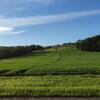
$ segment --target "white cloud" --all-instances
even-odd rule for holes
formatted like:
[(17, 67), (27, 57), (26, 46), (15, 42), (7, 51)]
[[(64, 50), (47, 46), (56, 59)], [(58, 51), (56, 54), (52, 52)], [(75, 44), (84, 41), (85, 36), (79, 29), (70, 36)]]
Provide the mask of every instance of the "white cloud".
[(14, 18), (7, 18), (3, 17), (5, 18), (1, 17), (0, 20), (0, 26), (5, 27), (19, 27), (23, 26), (36, 25), (44, 24), (53, 23), (64, 21), (70, 21), (74, 19), (76, 19), (82, 17), (92, 16), (96, 15), (100, 15), (100, 10), (93, 10), (91, 11), (76, 12), (68, 13), (54, 15), (40, 16), (34, 16), (28, 17)]
[(19, 34), (25, 32), (23, 31), (15, 31), (14, 28), (10, 27), (0, 27), (0, 36), (2, 36), (14, 34)]
[(89, 10), (91, 11), (76, 12), (69, 13), (59, 14), (54, 15), (40, 16), (32, 16), (26, 17), (16, 18), (12, 18), (2, 17), (1, 15), (0, 20), (0, 35), (4, 35), (17, 34), (23, 33), (25, 31), (15, 31), (16, 26), (17, 27), (28, 26), (33, 25), (37, 25), (46, 24), (59, 22), (64, 21), (68, 22), (66, 21), (72, 21), (70, 20), (76, 19), (82, 17), (92, 16), (96, 15), (100, 15), (100, 10)]
[(9, 32), (15, 30), (13, 28), (9, 27), (0, 27), (0, 32)]

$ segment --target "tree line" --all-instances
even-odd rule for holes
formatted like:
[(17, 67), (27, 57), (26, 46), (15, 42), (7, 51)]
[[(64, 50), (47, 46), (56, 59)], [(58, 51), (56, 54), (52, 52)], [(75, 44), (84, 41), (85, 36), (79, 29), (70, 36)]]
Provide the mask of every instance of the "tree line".
[(28, 46), (19, 46), (7, 47), (1, 46), (0, 49), (0, 58), (6, 58), (18, 56), (24, 55), (31, 52), (39, 50), (43, 50), (43, 47), (39, 45), (32, 45)]
[(76, 43), (77, 48), (78, 48), (83, 51), (100, 51), (100, 35), (95, 36), (91, 37), (90, 37), (83, 40), (78, 40)]

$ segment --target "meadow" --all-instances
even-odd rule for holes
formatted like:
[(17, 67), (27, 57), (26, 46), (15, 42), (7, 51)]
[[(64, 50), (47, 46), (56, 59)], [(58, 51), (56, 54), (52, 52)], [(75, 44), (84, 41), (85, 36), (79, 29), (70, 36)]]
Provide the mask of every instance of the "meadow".
[(37, 51), (38, 52), (33, 52), (27, 55), (18, 57), (4, 59), (0, 59), (0, 97), (14, 97), (18, 96), (29, 97), (34, 96), (38, 97), (45, 96), (59, 96), (63, 97), (65, 96), (69, 97), (78, 96), (87, 97), (100, 96), (100, 52), (93, 52), (81, 51), (75, 48), (69, 47), (59, 47), (57, 51), (55, 48), (47, 49), (43, 52)]
[(100, 73), (100, 52), (91, 52), (81, 51), (75, 48), (60, 47), (56, 52), (55, 48), (49, 49), (44, 52), (36, 52), (28, 55), (15, 58), (1, 59), (0, 62), (0, 76), (20, 76), (29, 76), (46, 75), (86, 75), (84, 74), (93, 75), (99, 75)]
[(93, 76), (89, 77), (83, 76), (52, 76), (28, 76), (23, 77), (4, 77), (0, 78), (0, 96), (3, 97), (5, 96), (6, 97), (22, 96), (27, 97), (32, 96), (36, 97), (51, 96), (68, 96), (80, 96), (84, 97), (94, 96), (100, 96), (100, 76)]

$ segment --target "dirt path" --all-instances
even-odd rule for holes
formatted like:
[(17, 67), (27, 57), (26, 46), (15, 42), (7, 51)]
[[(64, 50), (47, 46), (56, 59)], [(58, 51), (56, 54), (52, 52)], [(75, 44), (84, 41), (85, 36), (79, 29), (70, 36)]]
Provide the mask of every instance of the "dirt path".
[(93, 98), (95, 97), (87, 98), (83, 98), (73, 97), (67, 98), (69, 97), (60, 97), (56, 98), (58, 97), (52, 97), (54, 98), (50, 97), (43, 98), (45, 97), (37, 98), (33, 98), (35, 97), (29, 98), (18, 98), (14, 97), (16, 98), (0, 98), (0, 100), (100, 100), (100, 97), (96, 98), (97, 97)]

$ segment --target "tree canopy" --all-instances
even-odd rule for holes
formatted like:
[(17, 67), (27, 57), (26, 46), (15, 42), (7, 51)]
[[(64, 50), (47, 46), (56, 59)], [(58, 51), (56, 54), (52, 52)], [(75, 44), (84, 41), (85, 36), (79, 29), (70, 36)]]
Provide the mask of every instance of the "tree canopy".
[(100, 51), (100, 35), (98, 35), (96, 36), (90, 37), (83, 40), (80, 40), (76, 42), (76, 44), (77, 48), (78, 48), (83, 51)]
[(8, 47), (3, 47), (5, 46), (0, 47), (0, 58), (6, 58), (11, 57), (24, 55), (33, 51), (42, 50), (43, 50), (43, 47), (39, 45), (31, 45), (29, 46), (22, 46)]

